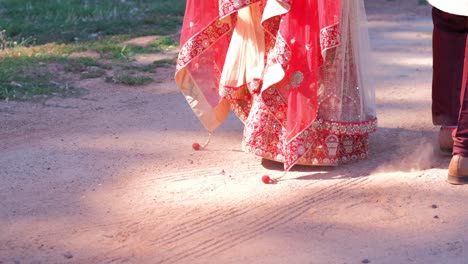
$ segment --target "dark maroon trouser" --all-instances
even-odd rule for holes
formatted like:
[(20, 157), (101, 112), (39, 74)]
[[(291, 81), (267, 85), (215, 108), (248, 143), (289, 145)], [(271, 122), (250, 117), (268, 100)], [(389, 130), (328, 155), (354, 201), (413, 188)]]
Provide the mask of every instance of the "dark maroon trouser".
[(454, 147), (453, 154), (468, 157), (468, 93), (465, 94), (468, 71), (468, 64), (464, 71), (465, 53), (467, 41), (468, 25), (468, 17), (450, 14), (433, 7), (432, 14), (434, 26), (433, 37), (433, 73), (432, 96), (432, 116), (434, 125), (456, 126), (454, 137)]

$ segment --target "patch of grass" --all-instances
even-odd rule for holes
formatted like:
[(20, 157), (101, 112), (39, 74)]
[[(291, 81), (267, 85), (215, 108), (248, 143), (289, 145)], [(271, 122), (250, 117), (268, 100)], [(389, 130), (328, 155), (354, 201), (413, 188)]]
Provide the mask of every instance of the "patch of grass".
[(103, 58), (110, 59), (130, 60), (135, 54), (147, 54), (156, 51), (148, 49), (147, 48), (138, 46), (126, 45), (119, 43), (100, 42), (98, 43), (94, 43), (89, 45), (87, 50), (92, 50), (100, 53)]
[(148, 73), (152, 73), (156, 72), (156, 69), (157, 67), (151, 64), (147, 64), (149, 65), (123, 65), (121, 66), (123, 70), (131, 71), (135, 71)]
[[(178, 30), (182, 22), (185, 6), (185, 0), (45, 0), (38, 1), (23, 0), (0, 0), (0, 100), (28, 100), (32, 98), (54, 96), (66, 96), (79, 94), (78, 90), (68, 86), (63, 73), (79, 74), (81, 78), (98, 78), (106, 75), (106, 71), (115, 67), (121, 69), (130, 62), (135, 55), (162, 52), (178, 44), (171, 38)], [(127, 85), (142, 85), (153, 81), (151, 78), (125, 70), (110, 79), (115, 82)], [(162, 36), (146, 47), (127, 45), (123, 43), (131, 38), (150, 35)], [(163, 60), (150, 65), (136, 67), (133, 71), (153, 73), (157, 67), (167, 67), (171, 62)], [(71, 58), (70, 54), (90, 51), (99, 53), (100, 58)], [(56, 70), (51, 66), (60, 65)], [(112, 66), (108, 64), (111, 59)]]
[(30, 57), (38, 58), (42, 58), (44, 59), (52, 57), (59, 57), (67, 55), (72, 51), (69, 46), (64, 45), (51, 43), (52, 44), (47, 44), (36, 46), (30, 47), (20, 46), (20, 45), (0, 51), (0, 59), (9, 58), (32, 58)]
[[(31, 78), (25, 78), (22, 83), (11, 83), (9, 87), (3, 87), (3, 90), (0, 94), (0, 98), (4, 97), (3, 98), (7, 101), (11, 100), (20, 101), (33, 100), (31, 101), (38, 100), (48, 98), (53, 96), (64, 97), (77, 97), (86, 94), (86, 91), (83, 89), (79, 89), (71, 86), (66, 82), (59, 82), (51, 80), (49, 76), (46, 74), (42, 76), (42, 81), (33, 81), (32, 82)], [(35, 80), (39, 77), (41, 76), (36, 76)]]
[(153, 62), (153, 65), (155, 65), (155, 67), (170, 67), (175, 65), (177, 60), (176, 58), (171, 58), (173, 59), (164, 59), (158, 60)]
[(76, 73), (81, 73), (85, 71), (89, 68), (97, 68), (106, 69), (110, 68), (108, 66), (101, 63), (95, 59), (90, 57), (81, 57), (77, 58), (60, 58), (59, 61), (61, 61), (64, 66), (64, 70), (65, 72)]
[(66, 97), (73, 96), (78, 96), (84, 94), (84, 90), (72, 87), (65, 81), (56, 78), (51, 72), (45, 71), (37, 71), (37, 69), (32, 67), (25, 67), (21, 69), (23, 74), (21, 77), (15, 76), (15, 78), (5, 78), (4, 72), (1, 72), (2, 76), (0, 76), (0, 99), (5, 100), (32, 100), (54, 96)]
[(64, 80), (56, 68), (61, 67), (65, 68), (69, 64), (73, 64), (82, 65), (79, 67), (85, 67), (79, 62), (91, 64), (91, 61), (80, 59), (67, 59), (62, 57), (46, 56), (16, 56), (12, 57), (5, 57), (0, 60), (0, 100), (33, 100), (39, 98), (46, 98), (52, 96), (68, 97), (69, 96), (78, 96), (84, 93), (84, 90), (75, 88), (70, 86), (68, 81)]
[(174, 33), (181, 24), (185, 6), (185, 0), (128, 0), (124, 1), (106, 0), (43, 0), (39, 1), (23, 0), (2, 0), (0, 7), (0, 24), (10, 37), (19, 42), (21, 39), (32, 38), (39, 44), (51, 42), (69, 43), (71, 42), (95, 40), (105, 36), (122, 35), (142, 36), (147, 35), (166, 35)]
[(99, 53), (103, 59), (120, 60), (126, 61), (130, 60), (137, 54), (148, 54), (158, 52), (161, 50), (151, 47), (144, 47), (124, 44), (124, 42), (130, 38), (127, 36), (114, 36), (109, 38), (101, 39), (100, 41), (81, 43), (74, 44), (68, 45), (71, 52), (75, 52), (92, 51)]
[(153, 82), (153, 79), (149, 77), (140, 75), (133, 74), (125, 72), (121, 72), (123, 73), (116, 73), (113, 77), (109, 77), (106, 79), (108, 82), (112, 82), (131, 86), (139, 86), (147, 84)]
[(168, 36), (163, 36), (154, 41), (152, 41), (147, 45), (150, 47), (154, 48), (158, 50), (165, 50), (169, 48), (178, 46), (179, 44), (179, 43)]
[(81, 72), (80, 78), (83, 79), (88, 79), (99, 78), (106, 75), (106, 71), (104, 69), (94, 66), (89, 66), (91, 67), (87, 67), (85, 71)]

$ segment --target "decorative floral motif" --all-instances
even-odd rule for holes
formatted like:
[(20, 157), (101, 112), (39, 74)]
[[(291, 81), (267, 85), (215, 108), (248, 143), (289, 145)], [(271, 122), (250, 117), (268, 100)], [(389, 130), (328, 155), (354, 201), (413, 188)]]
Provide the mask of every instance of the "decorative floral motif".
[(298, 71), (294, 73), (293, 73), (291, 78), (290, 85), (291, 88), (298, 88), (300, 85), (304, 80), (304, 74), (302, 72)]
[(260, 0), (223, 0), (219, 1), (219, 11), (220, 17), (223, 17), (237, 11), (238, 10), (247, 6), (262, 1)]
[(340, 141), (337, 135), (332, 134), (328, 136), (327, 136), (325, 140), (326, 148), (327, 146), (328, 156), (332, 157), (336, 157), (337, 152)]
[(340, 38), (341, 36), (339, 28), (339, 24), (336, 24), (325, 28), (321, 30), (320, 35), (320, 43), (322, 51), (329, 49), (330, 49), (339, 45), (340, 45)]
[(276, 44), (272, 50), (271, 50), (269, 55), (269, 59), (272, 63), (273, 64), (277, 64), (277, 63), (281, 64), (284, 68), (286, 68), (291, 58), (291, 50), (287, 43), (281, 36), (277, 36), (276, 43)]
[(177, 70), (179, 70), (186, 66), (190, 61), (199, 56), (218, 40), (220, 38), (231, 31), (231, 27), (229, 24), (223, 23), (219, 21), (215, 21), (199, 33), (187, 41), (180, 49), (177, 64)]
[(288, 169), (295, 164), (315, 165), (326, 166), (335, 166), (340, 163), (344, 163), (359, 159), (365, 159), (368, 155), (368, 134), (376, 130), (377, 124), (377, 119), (354, 123), (338, 122), (318, 119), (297, 137), (288, 143), (286, 137), (286, 131), (281, 123), (283, 122), (277, 118), (277, 114), (273, 115), (270, 110), (275, 103), (274, 109), (281, 109), (282, 105), (276, 103), (281, 102), (272, 97), (268, 97), (272, 100), (269, 106), (260, 97), (256, 97), (253, 102), (250, 115), (246, 123), (246, 127), (244, 132), (243, 145), (243, 150), (253, 153), (266, 159), (274, 160), (285, 163), (285, 168)]
[(224, 98), (229, 99), (230, 105), (231, 103), (231, 108), (238, 118), (244, 123), (246, 122), (252, 106), (252, 96), (258, 96), (258, 94), (254, 94), (252, 95), (249, 91), (249, 84), (244, 85), (235, 89), (229, 89), (225, 87), (222, 88)]

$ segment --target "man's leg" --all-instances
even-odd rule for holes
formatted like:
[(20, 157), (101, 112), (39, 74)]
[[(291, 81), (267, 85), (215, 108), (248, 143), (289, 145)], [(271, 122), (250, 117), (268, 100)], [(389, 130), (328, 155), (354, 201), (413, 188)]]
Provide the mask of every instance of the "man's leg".
[(433, 124), (441, 126), (439, 134), (439, 146), (441, 154), (451, 156), (453, 145), (452, 133), (458, 122), (458, 118), (460, 107), (460, 91), (462, 82), (463, 66), (463, 56), (466, 42), (465, 17), (450, 14), (433, 7), (432, 14), (434, 26), (433, 37), (433, 71), (432, 94), (432, 116)]
[(434, 125), (449, 126), (455, 126), (457, 125), (460, 108), (460, 92), (462, 84), (462, 80), (464, 59), (463, 55), (465, 50), (467, 33), (465, 27), (466, 17), (450, 14), (434, 8), (432, 12), (434, 26), (433, 37), (433, 72), (432, 95), (432, 116)]
[[(468, 93), (467, 89), (468, 83), (468, 59), (465, 55), (465, 59), (463, 75), (463, 84), (461, 89), (460, 102), (461, 107), (459, 113), (458, 124), (454, 132), (453, 156), (451, 161), (449, 165), (448, 173), (448, 177), (447, 181), (452, 184), (468, 184)], [(468, 46), (465, 54), (468, 54)]]
[[(454, 184), (468, 184), (468, 93), (467, 89), (468, 85), (468, 46), (465, 44), (465, 50), (463, 54), (464, 62), (461, 88), (460, 95), (460, 105), (459, 114), (457, 122), (457, 126), (454, 132), (453, 156), (449, 166), (448, 177), (447, 182)], [(468, 17), (465, 17), (465, 30), (468, 31)]]
[(458, 120), (458, 124), (455, 130), (454, 135), (454, 141), (453, 154), (468, 158), (468, 95), (467, 91), (468, 71), (468, 61), (466, 56), (465, 59), (463, 75), (463, 84), (461, 89), (460, 98), (460, 108)]

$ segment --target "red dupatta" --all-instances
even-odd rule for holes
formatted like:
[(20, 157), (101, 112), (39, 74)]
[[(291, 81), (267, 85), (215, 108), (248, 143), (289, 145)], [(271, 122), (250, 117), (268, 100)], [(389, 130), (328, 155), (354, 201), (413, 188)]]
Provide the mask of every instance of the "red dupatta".
[(339, 33), (340, 1), (318, 0), (295, 1), (280, 1), (288, 5), (289, 11), (282, 16), (278, 24), (278, 31), (270, 33), (275, 34), (276, 48), (283, 47), (285, 48), (277, 54), (282, 58), (275, 58), (271, 61), (269, 66), (273, 66), (279, 62), (282, 67), (284, 78), (279, 82), (263, 89), (275, 88), (279, 91), (287, 104), (287, 111), (282, 121), (287, 131), (287, 137), (288, 143), (305, 129), (310, 126), (317, 116), (317, 96), (319, 72), (324, 60), (325, 51), (339, 44)]

